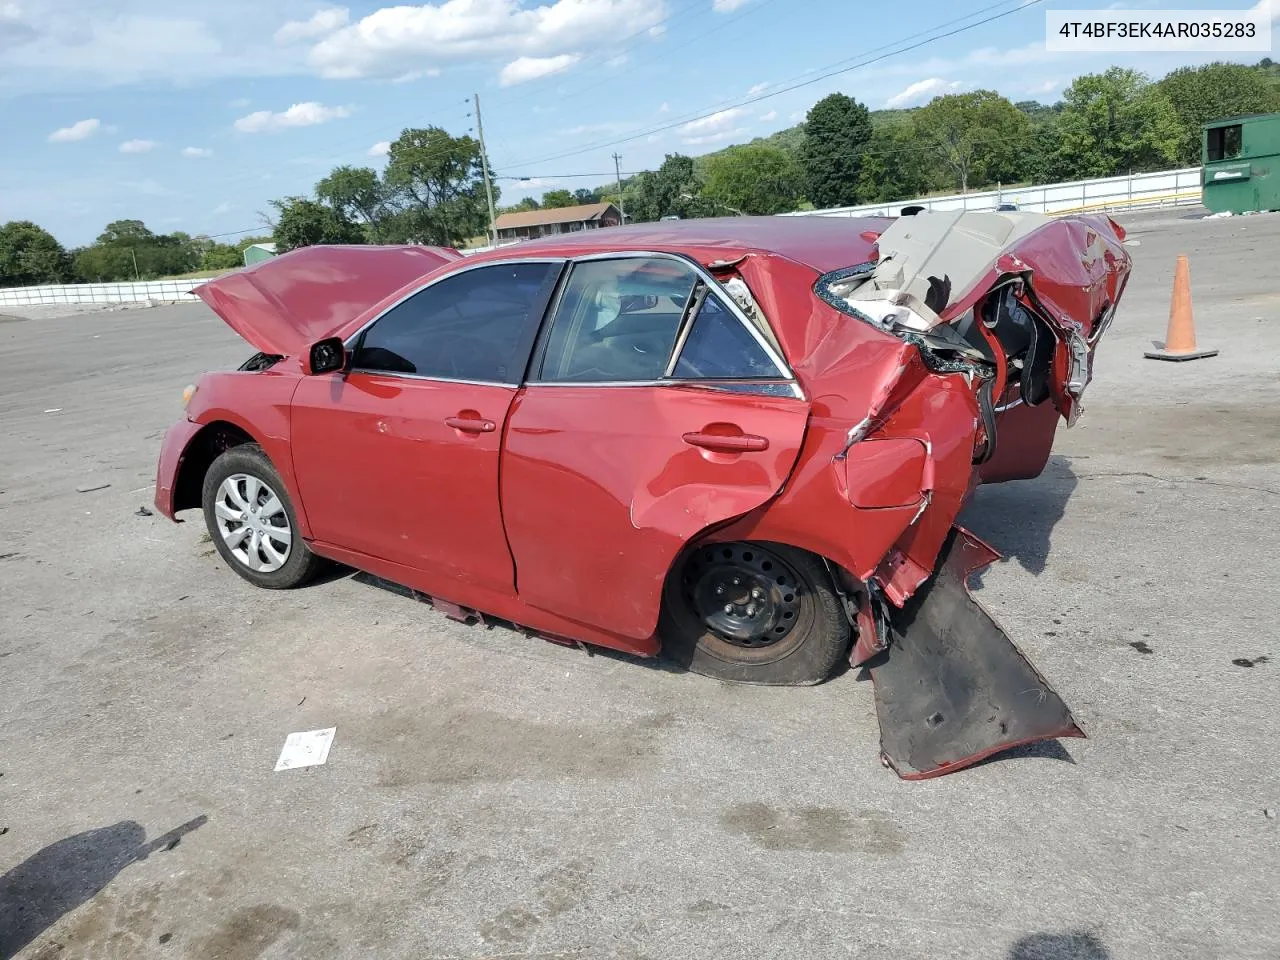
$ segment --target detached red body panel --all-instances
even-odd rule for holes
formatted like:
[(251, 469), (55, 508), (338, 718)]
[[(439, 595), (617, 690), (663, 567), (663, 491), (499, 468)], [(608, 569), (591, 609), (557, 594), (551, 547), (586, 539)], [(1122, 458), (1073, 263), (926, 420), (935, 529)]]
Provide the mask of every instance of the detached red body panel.
[[(905, 777), (932, 777), (1021, 741), (1080, 733), (1070, 713), (967, 592), (967, 573), (995, 553), (953, 524), (979, 483), (1035, 477), (1047, 462), (1059, 420), (1076, 421), (1098, 341), (1113, 316), (1131, 269), (1119, 228), (1105, 218), (955, 213), (888, 219), (792, 217), (689, 221), (590, 231), (462, 257), (456, 251), (411, 247), (321, 247), (297, 251), (206, 284), (199, 296), (266, 357), (200, 379), (184, 419), (165, 435), (157, 475), (156, 507), (167, 516), (201, 505), (201, 478), (219, 452), (246, 442), (259, 444), (280, 476), (309, 549), (435, 598), (454, 615), (489, 614), (549, 635), (651, 657), (663, 649), (659, 624), (672, 576), (692, 548), (743, 541), (809, 550), (825, 563), (854, 628), (853, 663), (868, 663), (877, 686), (886, 758)], [(347, 344), (344, 367), (308, 375), (302, 361), (312, 343), (332, 336)], [(1015, 688), (1030, 675), (1044, 695), (1028, 710)]]

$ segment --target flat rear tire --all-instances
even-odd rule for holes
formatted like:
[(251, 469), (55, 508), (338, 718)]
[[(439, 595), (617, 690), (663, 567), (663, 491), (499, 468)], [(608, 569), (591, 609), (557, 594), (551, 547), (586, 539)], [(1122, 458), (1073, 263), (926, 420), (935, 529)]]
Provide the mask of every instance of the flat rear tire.
[(797, 548), (772, 543), (734, 542), (702, 545), (685, 553), (666, 581), (659, 630), (665, 656), (693, 672), (731, 682), (767, 685), (809, 685), (823, 682), (849, 650), (852, 630), (823, 559)]

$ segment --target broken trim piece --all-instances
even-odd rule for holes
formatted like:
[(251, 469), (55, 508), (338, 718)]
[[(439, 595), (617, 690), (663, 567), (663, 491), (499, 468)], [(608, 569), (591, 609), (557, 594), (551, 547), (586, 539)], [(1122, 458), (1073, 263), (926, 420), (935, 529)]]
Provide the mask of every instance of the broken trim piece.
[(968, 590), (967, 578), (999, 557), (999, 553), (958, 525), (952, 529), (931, 580), (900, 610), (890, 609), (891, 637), (885, 656), (868, 665), (875, 687), (883, 760), (905, 780), (927, 779), (967, 767), (1004, 750), (1041, 740), (1085, 736), (1063, 701)]

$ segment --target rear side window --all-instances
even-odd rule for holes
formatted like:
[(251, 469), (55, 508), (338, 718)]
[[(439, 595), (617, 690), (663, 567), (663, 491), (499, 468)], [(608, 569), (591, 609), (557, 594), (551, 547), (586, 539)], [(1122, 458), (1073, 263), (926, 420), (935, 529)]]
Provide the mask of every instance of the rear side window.
[(551, 382), (598, 382), (655, 381), (664, 376), (684, 313), (699, 277), (688, 265), (672, 259), (635, 257), (575, 263), (555, 314), (541, 369), (541, 380)]
[(367, 371), (409, 374), (429, 378), (471, 380), (512, 384), (521, 382), (544, 309), (561, 265), (543, 262), (500, 264), (472, 269), (446, 278), (422, 290), (387, 311), (365, 331), (356, 350), (352, 368)]
[(748, 379), (777, 378), (783, 375), (766, 351), (741, 321), (716, 296), (708, 295), (696, 316), (673, 371), (675, 377), (681, 379)]

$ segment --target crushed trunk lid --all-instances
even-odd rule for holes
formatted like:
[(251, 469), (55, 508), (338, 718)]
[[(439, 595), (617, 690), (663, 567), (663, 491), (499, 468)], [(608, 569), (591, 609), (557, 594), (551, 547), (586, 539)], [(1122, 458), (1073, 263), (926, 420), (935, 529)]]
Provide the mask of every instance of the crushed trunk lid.
[(265, 353), (291, 355), (302, 353), (315, 341), (331, 336), (372, 307), (415, 280), (463, 256), (453, 249), (414, 246), (379, 246), (335, 245), (301, 248), (217, 278), (196, 288), (194, 292), (246, 341)]

